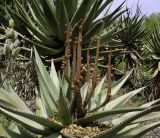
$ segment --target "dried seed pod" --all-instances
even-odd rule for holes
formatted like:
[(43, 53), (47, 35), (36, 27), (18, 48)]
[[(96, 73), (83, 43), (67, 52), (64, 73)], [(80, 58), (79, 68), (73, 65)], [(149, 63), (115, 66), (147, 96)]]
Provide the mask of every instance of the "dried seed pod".
[(79, 43), (77, 42), (79, 41), (75, 41), (75, 44)]
[(79, 27), (80, 31), (82, 29), (82, 25), (80, 25)]
[(61, 66), (61, 70), (65, 69), (64, 68), (64, 66)]
[(69, 43), (73, 42), (72, 41), (72, 39), (69, 39)]
[(79, 85), (80, 84), (80, 80), (76, 79), (78, 80), (75, 80), (75, 84)]
[(63, 58), (65, 59), (63, 60), (64, 62), (67, 58), (66, 54)]
[(65, 67), (66, 65), (66, 63), (61, 63), (63, 64), (61, 65)]
[(96, 78), (96, 81), (99, 81), (100, 80), (100, 76), (99, 78)]
[(95, 69), (93, 67), (88, 70), (91, 72)]
[(81, 75), (82, 73), (83, 75), (84, 71), (83, 67), (80, 71)]
[(66, 58), (69, 58), (73, 55), (70, 54), (66, 56), (68, 57)]
[(95, 66), (95, 63), (91, 63), (90, 66), (93, 67)]
[(62, 64), (66, 64), (66, 61), (64, 60), (63, 59)]
[(100, 78), (100, 75), (96, 75), (97, 78)]
[(82, 64), (80, 65), (81, 69), (84, 67), (84, 64)]
[(83, 82), (84, 78), (81, 74), (80, 79), (81, 82), (82, 80)]

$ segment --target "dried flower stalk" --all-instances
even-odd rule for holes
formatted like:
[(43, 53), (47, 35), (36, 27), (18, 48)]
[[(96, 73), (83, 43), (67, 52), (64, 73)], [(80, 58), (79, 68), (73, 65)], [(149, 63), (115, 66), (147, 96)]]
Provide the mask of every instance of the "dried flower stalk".
[(72, 78), (71, 76), (72, 83), (72, 87), (71, 85), (73, 93), (75, 96), (76, 103), (77, 113), (77, 118), (80, 118), (84, 116), (84, 112), (82, 104), (82, 98), (80, 93), (80, 89), (82, 85), (81, 70), (81, 62), (82, 54), (81, 56), (82, 40), (82, 23), (79, 27), (79, 33), (77, 38), (75, 38), (75, 43), (73, 47), (73, 54), (72, 69)]
[(64, 70), (64, 75), (67, 80), (69, 80), (68, 71), (69, 65), (69, 61), (71, 54), (71, 45), (72, 39), (71, 38), (72, 34), (71, 30), (72, 32), (71, 28), (70, 23), (68, 26), (67, 24), (66, 36), (65, 47), (65, 51), (64, 62), (63, 60), (64, 68), (63, 66)]
[(104, 106), (110, 101), (111, 97), (111, 93), (112, 79), (112, 67), (111, 63), (112, 53), (110, 52), (108, 56), (108, 64), (107, 68), (108, 72), (107, 74), (108, 78), (108, 88), (107, 95), (104, 102), (99, 106), (95, 108), (91, 111), (89, 112), (93, 112), (99, 109)]
[(93, 72), (91, 78), (89, 80), (87, 95), (84, 102), (84, 106), (83, 104), (84, 108), (85, 108), (89, 102), (90, 99), (93, 94), (94, 91), (97, 83), (97, 74), (98, 66), (99, 52), (101, 41), (101, 35), (104, 25), (103, 21), (102, 24), (102, 25), (99, 35), (97, 37), (97, 43), (96, 47), (97, 47), (96, 51), (96, 55), (95, 60)]

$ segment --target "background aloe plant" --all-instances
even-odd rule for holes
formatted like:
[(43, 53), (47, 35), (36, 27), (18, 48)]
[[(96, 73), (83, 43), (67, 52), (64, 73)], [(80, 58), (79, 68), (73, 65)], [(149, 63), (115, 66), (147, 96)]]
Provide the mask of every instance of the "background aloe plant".
[[(15, 20), (20, 19), (21, 21), (26, 27), (33, 38), (32, 40), (35, 45), (40, 52), (44, 55), (52, 55), (56, 56), (60, 55), (64, 52), (65, 46), (64, 48), (66, 24), (67, 26), (69, 23), (72, 28), (73, 40), (77, 36), (79, 23), (82, 22), (83, 26), (83, 45), (84, 49), (89, 44), (90, 40), (93, 36), (97, 35), (101, 29), (103, 24), (104, 24), (102, 39), (104, 43), (114, 34), (115, 34), (116, 28), (106, 32), (106, 28), (110, 26), (112, 22), (113, 22), (125, 11), (121, 10), (123, 3), (112, 12), (108, 12), (107, 8), (109, 8), (113, 0), (88, 0), (90, 1), (82, 0), (72, 0), (68, 1), (64, 0), (58, 0), (54, 1), (50, 0), (38, 0), (30, 1), (14, 0), (14, 10), (8, 9), (8, 13), (9, 11), (11, 17)], [(108, 13), (102, 14), (105, 9)], [(17, 17), (13, 16), (12, 15), (16, 15)]]
[(160, 31), (159, 24), (158, 26), (154, 26), (154, 30), (149, 37), (146, 45), (148, 52), (151, 55), (148, 58), (147, 62), (148, 64), (148, 71), (151, 75), (151, 79), (152, 77), (150, 84), (153, 97), (155, 99), (159, 98), (159, 88), (160, 86), (158, 82), (159, 82), (160, 68), (160, 52), (159, 54), (160, 46), (160, 39), (159, 34), (160, 36)]
[[(149, 35), (147, 45), (148, 51), (146, 55), (150, 54), (149, 62), (145, 62), (146, 66), (151, 68), (154, 73), (152, 81), (153, 92), (156, 100), (138, 107), (126, 107), (124, 106), (130, 98), (144, 90), (144, 88), (137, 89), (121, 96), (115, 98), (122, 86), (135, 69), (131, 71), (117, 81), (112, 77), (113, 69), (117, 71), (118, 69), (111, 66), (119, 62), (123, 63), (131, 69), (140, 65), (141, 53), (145, 48), (142, 41), (146, 41), (146, 29), (144, 23), (144, 18), (138, 13), (132, 16), (129, 11), (122, 16), (123, 11), (121, 5), (111, 13), (108, 9), (114, 0), (108, 0), (104, 1), (100, 0), (68, 0), (61, 0), (57, 1), (45, 0), (24, 1), (20, 0), (10, 1), (5, 2), (0, 0), (1, 7), (0, 11), (2, 16), (5, 20), (2, 23), (5, 27), (1, 27), (4, 34), (0, 36), (5, 40), (12, 38), (13, 40), (17, 39), (21, 41), (21, 46), (19, 42), (18, 48), (24, 48), (28, 47), (28, 41), (35, 45), (39, 53), (46, 56), (51, 55), (55, 58), (63, 56), (61, 66), (61, 70), (56, 71), (53, 61), (51, 61), (51, 67), (47, 65), (47, 71), (44, 66), (36, 50), (35, 51), (35, 64), (39, 81), (39, 85), (35, 88), (36, 94), (36, 111), (32, 112), (21, 100), (7, 81), (2, 81), (3, 86), (0, 90), (0, 113), (15, 121), (6, 126), (0, 126), (0, 135), (7, 137), (58, 137), (81, 137), (85, 136), (98, 138), (109, 137), (125, 138), (132, 137), (140, 137), (150, 130), (158, 126), (160, 122), (155, 122), (139, 128), (141, 122), (157, 118), (159, 117), (159, 105), (155, 105), (159, 102), (158, 90), (159, 84), (159, 57), (158, 53), (159, 37), (159, 27), (153, 28), (153, 35)], [(105, 73), (101, 78), (98, 73), (100, 64), (100, 60), (104, 63)], [(6, 28), (7, 20), (12, 18), (16, 21), (14, 30), (10, 22), (10, 28)], [(4, 55), (10, 58), (11, 50), (9, 53)], [(10, 37), (13, 31), (16, 38)], [(104, 10), (108, 11), (101, 17)], [(107, 61), (103, 58), (108, 56)], [(94, 133), (89, 134), (91, 129)], [(120, 61), (117, 57), (122, 57)], [(83, 135), (81, 129), (85, 132)], [(102, 126), (106, 127), (102, 130)], [(5, 77), (2, 74), (2, 79)], [(108, 72), (106, 76), (106, 69)], [(118, 68), (122, 72), (121, 68)]]
[[(142, 16), (138, 8), (135, 14), (132, 14), (132, 11), (129, 10), (119, 18), (115, 24), (118, 22), (120, 31), (117, 34), (112, 40), (110, 45), (109, 46), (110, 51), (113, 51), (113, 55), (116, 60), (113, 60), (112, 63), (118, 69), (123, 69), (123, 71), (134, 68), (134, 69), (131, 81), (132, 80), (133, 87), (137, 88), (142, 86), (143, 82), (143, 78), (141, 70), (142, 60), (142, 51), (147, 34), (146, 35), (146, 30), (147, 28), (143, 25), (145, 16)], [(107, 53), (109, 51), (102, 51), (101, 54)], [(121, 53), (122, 54), (117, 54), (117, 53)], [(121, 68), (118, 67), (120, 66)]]

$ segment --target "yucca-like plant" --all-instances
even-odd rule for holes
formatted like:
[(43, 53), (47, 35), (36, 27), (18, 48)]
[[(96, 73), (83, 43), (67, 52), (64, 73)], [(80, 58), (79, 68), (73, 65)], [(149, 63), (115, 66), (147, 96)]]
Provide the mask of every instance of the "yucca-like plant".
[(147, 47), (147, 48), (151, 55), (152, 60), (153, 58), (152, 62), (153, 60), (151, 67), (150, 65), (150, 70), (151, 68), (152, 72), (154, 72), (153, 77), (155, 77), (158, 73), (160, 71), (159, 67), (160, 63), (160, 44), (159, 46), (160, 40), (160, 27), (158, 26), (156, 27), (154, 27), (154, 31), (153, 32), (150, 36), (150, 37), (147, 42), (148, 42)]
[[(134, 68), (133, 75), (133, 83), (135, 88), (142, 86), (143, 81), (141, 69), (142, 55), (141, 57), (142, 51), (142, 50), (146, 36), (146, 29), (143, 24), (144, 20), (144, 16), (141, 16), (139, 9), (138, 8), (136, 12), (133, 16), (131, 12), (132, 11), (127, 11), (127, 13), (121, 16), (121, 17), (118, 22), (122, 24), (119, 27), (121, 31), (117, 34), (115, 38), (112, 42), (111, 45), (114, 45), (116, 48), (115, 52), (117, 49), (121, 51), (116, 64), (118, 64), (124, 62), (125, 62), (126, 68), (127, 69), (125, 70)], [(117, 59), (117, 54), (116, 57)]]
[(159, 94), (160, 90), (159, 92), (160, 84), (158, 83), (160, 80), (159, 81), (160, 73), (160, 28), (159, 26), (155, 26), (153, 31), (147, 41), (149, 43), (145, 44), (147, 45), (147, 50), (149, 51), (149, 55), (150, 55), (148, 59), (149, 59), (149, 63), (148, 68), (149, 71), (152, 75), (152, 79), (151, 83), (152, 87), (152, 93), (155, 99), (159, 98), (160, 96)]
[[(109, 8), (113, 0), (83, 0), (36, 0), (30, 1), (14, 0), (14, 6), (16, 11), (16, 18), (14, 17), (16, 23), (17, 18), (24, 24), (30, 33), (33, 37), (32, 41), (41, 54), (46, 55), (52, 55), (56, 56), (60, 55), (64, 52), (65, 46), (64, 47), (65, 39), (65, 35), (66, 25), (70, 24), (72, 28), (73, 39), (77, 36), (78, 32), (79, 23), (82, 22), (83, 26), (83, 49), (89, 44), (91, 38), (99, 33), (103, 25), (104, 26), (103, 30), (102, 39), (104, 43), (111, 37), (116, 34), (117, 26), (113, 30), (106, 31), (106, 28), (110, 26), (110, 24), (116, 20), (124, 11), (121, 10), (123, 3), (112, 12), (108, 12), (107, 8)], [(12, 10), (8, 9), (11, 16), (15, 14)], [(108, 13), (103, 14), (105, 9)], [(25, 37), (22, 37), (26, 40), (31, 41)]]
[[(106, 77), (105, 75), (101, 80), (97, 81), (97, 67), (100, 39), (97, 42), (97, 53), (95, 63), (91, 64), (89, 59), (89, 49), (87, 52), (87, 67), (81, 64), (81, 53), (82, 35), (80, 31), (76, 44), (73, 48), (73, 55), (72, 63), (70, 60), (70, 40), (66, 42), (65, 58), (63, 63), (61, 72), (56, 72), (53, 61), (51, 64), (50, 75), (48, 72), (42, 62), (35, 48), (35, 62), (39, 83), (39, 88), (36, 89), (36, 111), (34, 114), (16, 94), (11, 86), (6, 81), (3, 85), (3, 88), (0, 88), (0, 113), (17, 122), (16, 124), (11, 123), (8, 127), (1, 126), (0, 133), (1, 136), (14, 138), (23, 137), (31, 138), (35, 137), (58, 138), (63, 137), (72, 138), (76, 137), (111, 138), (118, 138), (139, 137), (154, 128), (160, 125), (159, 121), (142, 127), (138, 127), (141, 122), (159, 117), (159, 111), (160, 105), (154, 105), (160, 100), (153, 101), (138, 107), (133, 107), (125, 108), (124, 105), (132, 97), (145, 88), (138, 89), (123, 95), (117, 98), (112, 99), (112, 96), (114, 96), (125, 82), (130, 75), (132, 71), (131, 71), (118, 81), (111, 85), (111, 64), (108, 65), (108, 88), (103, 89)], [(65, 39), (69, 40), (69, 38)]]

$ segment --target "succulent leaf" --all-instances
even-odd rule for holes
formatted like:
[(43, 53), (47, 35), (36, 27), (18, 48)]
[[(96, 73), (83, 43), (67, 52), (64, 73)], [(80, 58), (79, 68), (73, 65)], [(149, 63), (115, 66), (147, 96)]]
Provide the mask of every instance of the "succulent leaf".
[[(56, 84), (54, 84), (54, 83), (51, 79), (48, 73), (41, 60), (40, 59), (40, 58), (36, 50), (35, 51), (35, 58), (36, 56), (35, 60), (36, 58), (37, 71), (39, 79), (42, 84), (41, 83), (40, 86), (42, 85), (42, 88), (43, 86), (46, 90), (45, 93), (47, 94), (43, 94), (43, 95), (45, 99), (46, 100), (50, 98), (51, 98), (50, 101), (51, 103), (52, 101), (52, 105), (56, 105), (55, 106), (54, 110), (53, 108), (50, 108), (54, 111), (53, 112), (57, 111), (57, 105), (59, 97), (59, 92), (56, 86)], [(42, 92), (44, 92), (43, 90)]]
[(71, 123), (71, 111), (69, 110), (69, 106), (66, 100), (63, 95), (62, 90), (61, 89), (60, 94), (59, 98), (60, 96), (59, 103), (58, 112), (58, 116), (60, 121), (63, 125), (67, 125)]
[[(113, 100), (106, 105), (107, 106), (101, 107), (103, 108), (99, 110), (101, 111), (105, 111), (113, 109), (117, 109), (123, 107), (124, 104), (128, 102), (129, 98), (130, 99), (138, 93), (142, 91), (141, 90), (145, 89), (144, 88), (140, 88), (140, 89), (135, 90), (124, 95), (117, 98), (118, 99)], [(112, 117), (113, 116), (108, 116), (104, 118), (99, 120), (99, 122), (106, 122), (106, 121), (111, 119)]]
[(84, 103), (87, 93), (88, 89), (88, 82), (86, 82), (81, 88), (80, 93), (81, 91), (82, 102)]
[(89, 123), (96, 120), (109, 116), (113, 115), (126, 113), (130, 112), (139, 111), (143, 111), (143, 110), (148, 108), (141, 107), (137, 107), (133, 108), (134, 107), (130, 108), (126, 108), (112, 109), (107, 111), (96, 113), (92, 115), (88, 115), (88, 116), (77, 120), (76, 123), (81, 123), (79, 124), (83, 123), (81, 124)]
[(0, 125), (0, 136), (6, 137), (9, 138), (13, 138), (11, 137), (16, 138), (20, 138), (20, 133), (18, 128), (17, 125), (13, 124), (7, 127), (2, 125)]
[[(51, 98), (49, 93), (46, 91), (48, 91), (44, 84), (43, 85), (43, 81), (39, 78), (40, 90), (40, 96), (42, 100), (42, 102), (43, 102), (45, 106), (45, 110), (47, 111), (47, 115), (51, 117), (54, 112), (57, 112), (58, 109), (57, 108), (53, 102), (52, 98)], [(37, 71), (37, 73), (39, 76), (40, 78), (40, 75), (38, 73)]]
[(138, 124), (131, 124), (133, 125), (129, 125), (119, 132), (114, 138), (118, 137), (119, 138), (127, 138), (126, 135), (132, 131), (134, 131), (132, 130), (136, 128), (140, 125)]
[(107, 110), (109, 110), (119, 108), (123, 106), (126, 102), (129, 102), (127, 101), (135, 95), (142, 91), (145, 87), (141, 87), (143, 88), (140, 88), (131, 92), (124, 94), (126, 95), (121, 96), (114, 100), (110, 102), (105, 106), (104, 111)]
[(89, 110), (95, 109), (94, 108), (99, 106), (101, 103), (102, 101), (103, 103), (103, 99), (100, 98), (102, 98), (102, 94), (104, 99), (106, 94), (104, 93), (102, 93), (102, 89), (104, 82), (106, 78), (106, 76), (104, 76), (102, 80), (99, 82), (94, 91), (89, 103), (90, 106), (87, 107), (91, 108)]
[(93, 22), (95, 15), (97, 11), (97, 8), (101, 5), (102, 1), (103, 0), (94, 0), (93, 6), (92, 6), (85, 19), (83, 22), (83, 28), (86, 33), (87, 29), (91, 27), (91, 24), (89, 23)]
[(70, 91), (70, 87), (69, 89), (70, 86), (66, 79), (65, 78), (64, 76), (61, 81), (61, 85), (60, 85), (62, 89), (64, 96), (67, 97), (67, 98), (70, 102), (71, 98), (71, 94), (72, 95)]
[(159, 121), (152, 123), (139, 128), (134, 130), (129, 133), (125, 135), (124, 136), (124, 137), (129, 138), (137, 138), (142, 136), (148, 132), (154, 129), (155, 128), (160, 126), (160, 121)]
[[(4, 98), (2, 99), (7, 101), (8, 101), (8, 102), (13, 104), (14, 103), (15, 103), (14, 106), (27, 111), (30, 112), (32, 112), (30, 110), (25, 104), (15, 91), (6, 79), (3, 83), (4, 90), (2, 87), (0, 90), (1, 91), (2, 90), (5, 95), (8, 95), (8, 100)], [(11, 99), (9, 98), (16, 99), (15, 102), (11, 101)], [(4, 79), (5, 79), (3, 75), (1, 75), (3, 80)]]
[(0, 107), (0, 113), (18, 122), (22, 124), (23, 124), (24, 128), (25, 127), (32, 132), (40, 134), (48, 133), (47, 132), (42, 125), (39, 124), (35, 122), (30, 120), (30, 119), (25, 118), (21, 116), (8, 111), (7, 110)]
[(129, 72), (125, 75), (119, 80), (115, 83), (112, 85), (112, 87), (111, 94), (114, 95), (115, 95), (126, 81), (129, 77), (133, 71), (132, 69), (130, 72)]
[[(104, 82), (105, 78), (106, 77), (104, 77), (99, 84), (100, 85), (96, 87), (98, 91), (96, 92), (98, 92), (96, 96), (95, 95), (93, 99), (92, 97), (89, 103), (90, 106), (88, 106), (89, 110), (91, 110), (97, 107), (98, 107), (98, 105), (102, 104), (104, 101), (107, 94), (107, 90), (105, 89), (104, 88), (101, 92), (100, 90)], [(132, 72), (134, 70), (132, 70), (125, 75), (119, 80), (112, 85), (111, 92), (112, 95), (116, 94), (122, 86), (126, 81)], [(103, 110), (103, 107), (102, 108)]]
[(21, 135), (13, 131), (11, 131), (11, 130), (6, 128), (2, 126), (0, 126), (0, 137), (14, 138), (19, 138), (23, 135)]
[(15, 107), (24, 111), (26, 111), (31, 112), (28, 107), (23, 103), (25, 102), (22, 102), (22, 101), (18, 95), (13, 91), (6, 91), (5, 89), (1, 88), (0, 87), (0, 93), (1, 95), (0, 99), (3, 101), (7, 101), (5, 102), (9, 103)]
[(43, 104), (42, 100), (39, 95), (38, 92), (37, 87), (35, 91), (36, 95), (36, 115), (41, 116), (45, 118), (49, 117), (49, 115), (48, 115), (46, 110), (45, 107), (44, 102)]
[(94, 91), (93, 96), (92, 98), (97, 97), (98, 93), (99, 95), (102, 90), (103, 85), (106, 78), (106, 76), (104, 76), (100, 82), (99, 82)]
[[(55, 36), (57, 34), (58, 30), (57, 25), (58, 27), (58, 23), (56, 19), (55, 13), (56, 7), (54, 6), (54, 2), (50, 0), (40, 0), (42, 1), (37, 1), (38, 5), (39, 4), (41, 3), (43, 10), (40, 10), (44, 13), (42, 13), (44, 17), (45, 15), (45, 20), (47, 21), (47, 25), (49, 28), (50, 29), (51, 29)], [(39, 9), (42, 7), (38, 6)], [(54, 31), (53, 29), (54, 27)]]
[(143, 111), (138, 114), (136, 114), (136, 115), (131, 117), (127, 119), (123, 122), (119, 124), (113, 128), (107, 131), (103, 132), (100, 134), (94, 137), (95, 138), (101, 138), (110, 137), (111, 138), (115, 137), (118, 132), (122, 130), (127, 126), (125, 125), (128, 125), (135, 120), (141, 117), (142, 117), (147, 114), (153, 112), (151, 111), (157, 110), (158, 112), (160, 105), (156, 105), (158, 106), (155, 106), (145, 110), (146, 111)]
[(72, 26), (74, 26), (77, 22), (78, 24), (79, 20), (83, 20), (85, 18), (86, 12), (87, 14), (89, 10), (89, 6), (93, 4), (89, 3), (92, 1), (88, 1), (82, 0), (82, 2), (81, 2), (79, 7), (76, 11), (72, 18), (71, 23), (70, 21), (71, 25)]
[(105, 0), (105, 1), (99, 8), (96, 13), (95, 17), (99, 16), (100, 15), (103, 10), (104, 12), (104, 10), (107, 6), (111, 6), (109, 5), (114, 1), (112, 0)]
[(59, 133), (56, 133), (52, 134), (46, 137), (47, 138), (63, 138)]
[[(116, 119), (113, 119), (112, 122), (114, 124), (119, 124), (126, 120), (127, 118), (135, 115), (139, 113), (140, 112), (131, 112), (133, 113), (128, 113)], [(156, 113), (151, 113), (141, 118), (140, 118), (134, 122), (140, 123), (138, 122), (146, 121), (152, 119), (158, 118), (159, 114), (159, 112), (154, 112)], [(160, 99), (153, 101), (148, 103), (141, 106), (139, 107), (143, 107), (148, 108), (157, 103), (160, 101)]]
[(55, 85), (55, 87), (56, 87), (59, 92), (60, 90), (59, 86), (60, 88), (59, 80), (55, 67), (54, 62), (53, 64), (53, 60), (52, 59), (51, 65), (50, 76), (52, 80)]
[[(40, 129), (44, 130), (42, 129), (45, 125), (46, 126), (53, 128), (54, 130), (58, 130), (62, 128), (64, 128), (62, 127), (64, 126), (59, 123), (55, 121), (53, 120), (55, 119), (47, 119), (33, 114), (25, 112), (18, 110), (8, 107), (4, 106), (0, 104), (0, 112), (3, 114), (5, 114), (10, 117), (13, 117), (13, 119), (17, 120), (25, 124), (27, 124), (26, 127), (31, 126), (32, 128), (36, 127), (35, 128), (40, 130)], [(28, 123), (29, 122), (31, 123)]]

